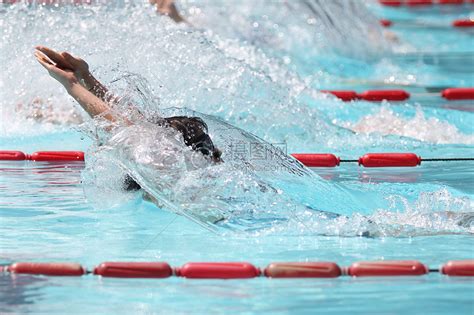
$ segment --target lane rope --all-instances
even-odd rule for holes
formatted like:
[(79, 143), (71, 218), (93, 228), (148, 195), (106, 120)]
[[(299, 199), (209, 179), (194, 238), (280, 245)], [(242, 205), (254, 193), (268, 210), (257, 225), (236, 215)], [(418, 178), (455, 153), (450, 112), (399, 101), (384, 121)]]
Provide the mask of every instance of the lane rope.
[(398, 26), (406, 28), (420, 28), (427, 29), (425, 28), (433, 29), (437, 28), (441, 29), (452, 28), (464, 29), (474, 27), (474, 20), (468, 19), (458, 19), (454, 20), (450, 23), (435, 23), (427, 21), (407, 20), (403, 20), (401, 19), (397, 20), (381, 19), (379, 21), (380, 25), (387, 28), (392, 26), (396, 27)]
[(321, 90), (321, 92), (331, 94), (343, 101), (347, 102), (361, 100), (374, 102), (389, 101), (405, 101), (413, 98), (441, 97), (448, 101), (470, 100), (474, 100), (474, 88), (470, 87), (464, 88), (448, 88), (443, 90), (438, 93), (410, 93), (407, 91), (400, 89), (369, 90), (359, 93), (353, 90)]
[[(415, 7), (435, 5), (456, 5), (473, 4), (474, 2), (473, 0), (379, 0), (379, 3), (384, 6), (399, 7), (405, 6), (410, 7)], [(21, 3), (41, 5), (90, 5), (96, 3), (100, 3), (100, 1), (94, 0), (0, 0), (0, 4), (12, 4)]]
[[(335, 167), (340, 165), (340, 163), (358, 163), (359, 166), (370, 167), (415, 167), (421, 165), (422, 162), (461, 162), (474, 161), (474, 157), (433, 158), (423, 158), (414, 153), (368, 153), (356, 159), (342, 159), (334, 154), (326, 153), (293, 153), (292, 156), (304, 165), (308, 167)], [(36, 152), (30, 155), (19, 151), (0, 151), (0, 161), (20, 161), (49, 162), (82, 162), (85, 158), (84, 152), (78, 151), (44, 151)]]
[(437, 5), (443, 6), (454, 5), (461, 5), (474, 4), (474, 0), (378, 0), (381, 5), (393, 7), (417, 7)]
[(422, 158), (414, 153), (368, 153), (357, 159), (343, 159), (333, 154), (303, 153), (296, 153), (291, 155), (307, 167), (335, 167), (340, 165), (340, 163), (358, 163), (359, 166), (370, 167), (415, 167), (421, 165), (422, 162), (451, 162), (474, 161), (474, 158), (469, 157), (463, 158)]
[(450, 276), (474, 276), (474, 259), (472, 260), (457, 260), (449, 261), (438, 268), (430, 268), (426, 265), (416, 260), (372, 261), (366, 261), (356, 262), (347, 267), (341, 267), (333, 262), (277, 262), (271, 263), (264, 268), (259, 268), (249, 262), (189, 262), (180, 267), (172, 268), (167, 262), (103, 262), (91, 270), (77, 263), (63, 263), (59, 262), (53, 263), (18, 262), (10, 265), (0, 266), (0, 272), (7, 274), (27, 274), (51, 276), (82, 276), (88, 274), (104, 277), (135, 278), (167, 278), (173, 276), (182, 277), (190, 279), (245, 279), (263, 276), (269, 278), (336, 278), (341, 276), (364, 277), (418, 276), (425, 275), (429, 273), (438, 273)]

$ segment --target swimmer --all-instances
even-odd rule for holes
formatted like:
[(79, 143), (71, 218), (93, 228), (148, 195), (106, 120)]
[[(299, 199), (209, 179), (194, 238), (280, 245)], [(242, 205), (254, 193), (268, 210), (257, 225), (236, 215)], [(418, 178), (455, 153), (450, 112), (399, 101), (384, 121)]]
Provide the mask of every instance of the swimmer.
[[(83, 59), (75, 57), (67, 52), (57, 52), (49, 48), (42, 46), (36, 46), (35, 55), (39, 63), (48, 71), (51, 76), (64, 86), (67, 91), (81, 106), (92, 118), (97, 117), (101, 117), (111, 122), (128, 126), (134, 124), (125, 117), (112, 110), (112, 105), (119, 99), (110, 93), (105, 85), (96, 79), (89, 70), (89, 65)], [(212, 140), (208, 134), (208, 128), (205, 122), (201, 118), (197, 117), (174, 116), (161, 119), (163, 126), (175, 129), (183, 136), (183, 142), (194, 150), (202, 153), (211, 164), (222, 163), (221, 156), (222, 152), (216, 148)], [(136, 191), (142, 188), (134, 179), (127, 175), (123, 182), (123, 188), (128, 191)], [(158, 207), (162, 207), (160, 202), (148, 193), (144, 193), (144, 199), (155, 203)], [(340, 215), (332, 213), (311, 209), (325, 217), (332, 218)], [(221, 216), (215, 217), (205, 217), (205, 219), (214, 223), (227, 219)]]
[(42, 123), (57, 125), (78, 125), (83, 123), (83, 115), (76, 108), (61, 104), (62, 105), (54, 104), (52, 100), (48, 98), (46, 99), (39, 97), (35, 97), (32, 99), (20, 102), (15, 105), (15, 110), (18, 114), (27, 118), (27, 119)]
[[(51, 76), (64, 86), (67, 91), (81, 106), (92, 118), (100, 116), (111, 122), (118, 123), (122, 122), (127, 125), (133, 124), (125, 117), (121, 116), (117, 113), (112, 111), (110, 105), (117, 101), (117, 97), (108, 92), (108, 88), (95, 78), (89, 70), (89, 65), (83, 59), (72, 56), (70, 53), (66, 52), (59, 53), (49, 48), (42, 46), (36, 47), (35, 55), (39, 63), (48, 71)], [(210, 163), (221, 163), (221, 151), (215, 147), (213, 142), (208, 133), (208, 128), (206, 123), (198, 117), (175, 116), (161, 119), (160, 124), (166, 127), (172, 128), (179, 132), (183, 137), (184, 144), (201, 153), (208, 159)], [(134, 181), (131, 177), (127, 176), (124, 180), (124, 190), (133, 191), (141, 189), (140, 185)], [(144, 195), (147, 199), (156, 202), (150, 195)]]
[[(156, 11), (162, 15), (165, 15), (172, 19), (176, 23), (185, 23), (192, 26), (190, 22), (183, 17), (177, 8), (175, 4), (175, 0), (149, 0), (149, 3), (156, 6)], [(386, 40), (395, 44), (400, 44), (400, 40), (396, 34), (392, 32), (387, 30), (383, 30), (383, 35)], [(312, 5), (310, 1), (302, 1), (301, 3), (305, 5), (308, 10), (315, 15), (318, 19), (322, 19)], [(371, 37), (375, 37), (377, 29), (370, 29), (368, 36)], [(281, 8), (283, 9), (291, 10), (289, 3), (284, 3), (285, 5)], [(335, 21), (330, 20), (331, 24)]]
[[(108, 89), (90, 73), (89, 66), (85, 61), (66, 52), (59, 53), (46, 47), (38, 46), (35, 51), (35, 55), (39, 63), (48, 71), (50, 75), (64, 86), (67, 91), (91, 117), (101, 117), (117, 124), (132, 125), (133, 123), (125, 117), (113, 111), (111, 106), (117, 101), (117, 97), (109, 93)], [(163, 118), (159, 124), (173, 129), (183, 136), (184, 144), (199, 152), (212, 164), (221, 163), (221, 151), (215, 147), (213, 142), (209, 135), (206, 123), (199, 117), (176, 116)], [(473, 212), (459, 213), (446, 211), (441, 213), (448, 219), (454, 220), (458, 225), (470, 229), (474, 223), (474, 216)], [(333, 220), (343, 216), (335, 213), (323, 211), (306, 206), (307, 209), (319, 214), (322, 219)], [(128, 175), (124, 180), (124, 189), (130, 191), (140, 190), (141, 186)], [(377, 235), (375, 226), (367, 231), (363, 231), (359, 235), (369, 237)], [(224, 217), (206, 218), (206, 221), (215, 223), (226, 220), (225, 216)], [(143, 197), (161, 207), (159, 202), (146, 192)], [(370, 219), (367, 218), (368, 225), (378, 225)]]
[(155, 5), (156, 5), (156, 9), (158, 13), (169, 16), (174, 22), (178, 23), (187, 22), (180, 14), (176, 7), (174, 3), (174, 0), (149, 0), (150, 4)]

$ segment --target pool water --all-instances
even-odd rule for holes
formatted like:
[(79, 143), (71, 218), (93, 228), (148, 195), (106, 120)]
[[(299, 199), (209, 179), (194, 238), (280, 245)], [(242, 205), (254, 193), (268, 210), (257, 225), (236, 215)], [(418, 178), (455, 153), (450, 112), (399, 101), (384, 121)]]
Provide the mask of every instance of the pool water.
[[(113, 187), (91, 185), (90, 170), (106, 176), (92, 158), (98, 153), (92, 140), (83, 131), (91, 129), (90, 123), (78, 127), (77, 121), (88, 121), (57, 83), (49, 78), (32, 56), (33, 46), (41, 44), (83, 56), (100, 79), (143, 108), (186, 107), (216, 116), (273, 144), (284, 144), (288, 153), (329, 152), (351, 160), (369, 152), (414, 152), (424, 157), (473, 157), (473, 102), (461, 101), (450, 103), (429, 95), (424, 87), (472, 87), (472, 31), (393, 28), (402, 44), (384, 43), (376, 19), (363, 9), (351, 10), (354, 27), (349, 41), (332, 40), (351, 28), (341, 23), (334, 31), (327, 22), (314, 25), (302, 2), (282, 11), (277, 2), (255, 5), (250, 1), (217, 5), (212, 1), (184, 1), (177, 3), (196, 29), (175, 25), (141, 2), (119, 1), (82, 6), (0, 5), (2, 35), (0, 59), (2, 66), (0, 104), (2, 110), (0, 150), (20, 150), (28, 153), (47, 150), (85, 150), (88, 174), (83, 163), (0, 162), (0, 265), (21, 261), (50, 261), (79, 262), (90, 269), (104, 261), (165, 261), (176, 267), (190, 261), (248, 261), (262, 268), (273, 261), (333, 261), (344, 267), (356, 261), (417, 259), (434, 269), (449, 260), (474, 259), (472, 227), (463, 227), (432, 214), (445, 211), (473, 212), (473, 162), (427, 162), (416, 168), (365, 169), (349, 163), (335, 169), (311, 169), (327, 187), (342, 186), (363, 204), (357, 211), (340, 210), (349, 220), (322, 228), (321, 224), (303, 212), (282, 222), (247, 231), (211, 231), (180, 215), (160, 209), (135, 194), (123, 194)], [(309, 279), (285, 280), (258, 278), (250, 280), (187, 280), (180, 278), (155, 280), (99, 278), (89, 275), (78, 278), (25, 275), (0, 275), (0, 313), (118, 313), (217, 313), (378, 314), (473, 314), (474, 288), (472, 278), (449, 278), (433, 272), (422, 277)], [(408, 102), (343, 102), (317, 91), (321, 89), (351, 89), (359, 91), (380, 87), (379, 82), (408, 89), (414, 95)], [(369, 9), (377, 16), (395, 20), (420, 19), (438, 23), (472, 15), (472, 6), (450, 9), (387, 9), (371, 3)], [(343, 19), (351, 15), (322, 1), (313, 1), (313, 8), (322, 16)], [(381, 225), (376, 238), (358, 237), (358, 228), (363, 215)], [(318, 191), (309, 185), (304, 190), (284, 189), (288, 195), (318, 199)], [(434, 62), (406, 56), (421, 53), (449, 55)], [(365, 41), (364, 32), (371, 27), (377, 28), (376, 41)], [(339, 201), (328, 198), (326, 206)], [(35, 102), (40, 113), (31, 110)]]

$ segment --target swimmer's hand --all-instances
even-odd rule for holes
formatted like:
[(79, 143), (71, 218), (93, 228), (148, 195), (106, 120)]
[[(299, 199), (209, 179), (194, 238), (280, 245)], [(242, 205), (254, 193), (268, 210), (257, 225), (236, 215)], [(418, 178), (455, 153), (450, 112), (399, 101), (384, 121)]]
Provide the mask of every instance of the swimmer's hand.
[(64, 64), (58, 63), (53, 62), (53, 60), (48, 58), (47, 56), (38, 50), (35, 51), (35, 56), (38, 62), (47, 70), (51, 77), (52, 77), (62, 84), (68, 91), (72, 85), (79, 82), (79, 81), (73, 70), (70, 69), (64, 66)]
[[(100, 82), (90, 73), (88, 64), (83, 59), (73, 56), (67, 52), (60, 53), (52, 49), (42, 46), (36, 46), (35, 55), (39, 63), (48, 70), (49, 74), (63, 85), (71, 96), (73, 96), (80, 105), (93, 117), (97, 115), (105, 115), (104, 118), (116, 122), (118, 117), (114, 117), (108, 113), (110, 110), (110, 104), (115, 102), (118, 98), (108, 91), (107, 87)], [(129, 125), (130, 121), (121, 115), (120, 119), (124, 120)]]
[(90, 75), (89, 66), (86, 61), (80, 58), (72, 56), (69, 52), (63, 52), (59, 53), (47, 47), (41, 46), (37, 46), (36, 50), (40, 52), (49, 58), (52, 62), (56, 64), (57, 67), (63, 70), (71, 70), (79, 80), (83, 80)]

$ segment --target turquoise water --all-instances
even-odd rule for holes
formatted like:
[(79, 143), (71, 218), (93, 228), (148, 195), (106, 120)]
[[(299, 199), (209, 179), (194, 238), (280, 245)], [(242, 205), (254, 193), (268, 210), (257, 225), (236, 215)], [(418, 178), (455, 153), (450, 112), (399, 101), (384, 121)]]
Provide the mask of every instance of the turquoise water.
[[(221, 231), (215, 233), (192, 221), (143, 201), (140, 196), (121, 193), (114, 185), (91, 180), (90, 171), (107, 176), (92, 158), (98, 155), (92, 140), (79, 130), (90, 130), (90, 124), (78, 127), (70, 112), (83, 121), (81, 112), (72, 106), (73, 102), (32, 58), (32, 47), (40, 43), (83, 56), (102, 80), (143, 108), (184, 106), (219, 117), (274, 144), (285, 143), (288, 152), (332, 152), (344, 158), (354, 158), (371, 151), (412, 151), (424, 157), (473, 157), (472, 102), (454, 102), (467, 110), (446, 109), (447, 102), (421, 96), (407, 102), (375, 104), (366, 102), (344, 103), (316, 91), (320, 88), (341, 87), (362, 91), (376, 86), (373, 81), (426, 86), (474, 86), (468, 60), (459, 56), (455, 66), (401, 60), (393, 55), (408, 52), (456, 53), (472, 51), (472, 35), (465, 32), (394, 29), (403, 44), (370, 45), (363, 41), (365, 25), (376, 25), (376, 19), (358, 11), (354, 19), (353, 42), (343, 45), (330, 39), (350, 29), (347, 25), (333, 32), (299, 19), (293, 12), (304, 9), (302, 3), (286, 13), (274, 3), (256, 5), (250, 13), (250, 1), (223, 5), (221, 9), (209, 2), (184, 1), (179, 4), (199, 30), (177, 27), (142, 3), (79, 7), (0, 6), (3, 29), (0, 60), (5, 69), (0, 78), (2, 116), (0, 149), (20, 150), (30, 153), (41, 150), (86, 150), (86, 174), (82, 163), (59, 164), (24, 162), (1, 162), (0, 167), (0, 264), (18, 261), (56, 261), (79, 262), (90, 268), (104, 261), (166, 261), (175, 267), (190, 261), (248, 261), (262, 268), (272, 261), (335, 261), (343, 267), (360, 260), (418, 259), (434, 269), (450, 259), (473, 259), (472, 227), (459, 227), (452, 221), (432, 214), (445, 211), (473, 212), (473, 163), (424, 163), (421, 167), (406, 169), (364, 169), (349, 164), (336, 169), (313, 169), (324, 187), (342, 186), (362, 203), (356, 212), (331, 197), (324, 199), (317, 186), (287, 187), (283, 191), (294, 200), (311, 200), (319, 207), (335, 204), (350, 218), (343, 222), (327, 222), (325, 227), (306, 212), (297, 212), (283, 221), (247, 232)], [(225, 312), (264, 313), (404, 314), (473, 314), (473, 280), (432, 274), (415, 278), (384, 279), (282, 280), (260, 278), (243, 281), (196, 281), (173, 278), (161, 280), (102, 279), (97, 277), (59, 278), (0, 275), (0, 313), (221, 313)], [(393, 19), (424, 18), (430, 21), (468, 16), (470, 7), (442, 14), (434, 10), (416, 11), (372, 8), (378, 15)], [(378, 223), (377, 238), (357, 237), (359, 229), (364, 227), (363, 214)], [(316, 10), (341, 18), (351, 14), (315, 1)], [(39, 96), (41, 115), (31, 110)], [(427, 92), (423, 88), (408, 87), (411, 92)], [(145, 98), (133, 89), (137, 87), (144, 91)], [(248, 200), (262, 195), (242, 196)], [(353, 77), (366, 80), (353, 83)], [(47, 112), (48, 102), (55, 110)]]

